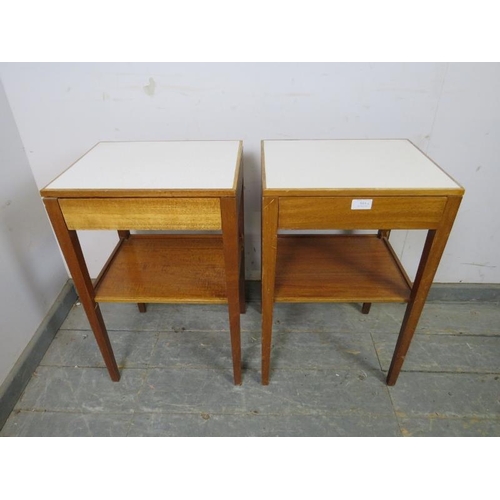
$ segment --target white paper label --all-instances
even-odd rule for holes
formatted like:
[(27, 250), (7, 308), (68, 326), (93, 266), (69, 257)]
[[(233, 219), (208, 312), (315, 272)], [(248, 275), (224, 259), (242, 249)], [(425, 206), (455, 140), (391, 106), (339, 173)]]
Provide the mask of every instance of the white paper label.
[(353, 199), (351, 205), (351, 209), (354, 210), (370, 210), (372, 207), (372, 199)]

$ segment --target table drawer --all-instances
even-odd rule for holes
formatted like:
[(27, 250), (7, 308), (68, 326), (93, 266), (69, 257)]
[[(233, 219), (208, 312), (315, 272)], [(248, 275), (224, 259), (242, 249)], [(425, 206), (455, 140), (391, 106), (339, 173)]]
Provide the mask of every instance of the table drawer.
[(409, 197), (279, 197), (279, 229), (435, 229), (439, 223), (448, 197)]
[(68, 198), (58, 200), (67, 225), (69, 229), (102, 229), (175, 230), (190, 229), (195, 230), (221, 230), (221, 215), (219, 198), (84, 198), (72, 199)]

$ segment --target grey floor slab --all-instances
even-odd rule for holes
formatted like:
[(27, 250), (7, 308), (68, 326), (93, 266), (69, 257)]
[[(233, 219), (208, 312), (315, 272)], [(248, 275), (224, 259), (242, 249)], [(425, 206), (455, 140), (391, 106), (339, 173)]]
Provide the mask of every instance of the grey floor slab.
[[(102, 303), (100, 306), (108, 331), (116, 330), (127, 331), (206, 331), (210, 330), (217, 331), (229, 331), (229, 326), (228, 310), (226, 305), (178, 304), (148, 304), (146, 313), (140, 313), (136, 304), (128, 304)], [(66, 330), (91, 330), (82, 305), (76, 304), (60, 328)], [(245, 314), (241, 315), (241, 327), (243, 331), (249, 330), (260, 331), (260, 305), (255, 303), (249, 303)]]
[[(149, 309), (159, 315), (159, 322), (158, 327), (159, 331), (229, 331), (229, 321), (227, 305), (169, 304), (152, 304)], [(247, 307), (246, 313), (240, 316), (242, 331), (260, 331), (260, 308), (258, 304), (250, 303)]]
[[(369, 333), (299, 332), (292, 332), (288, 333), (274, 333), (272, 344), (272, 366), (274, 370), (285, 369), (343, 369), (366, 370), (381, 370), (371, 337)], [(255, 368), (260, 370), (260, 364), (256, 364)], [(260, 358), (255, 361), (260, 362)]]
[(0, 432), (1, 437), (13, 436), (36, 437), (120, 437), (127, 436), (131, 423), (132, 415), (105, 413), (71, 413), (43, 411), (15, 411)]
[[(40, 363), (41, 366), (96, 367), (105, 367), (103, 359), (92, 331), (86, 330), (60, 330)], [(124, 332), (118, 331), (110, 331), (109, 336), (115, 356), (119, 368), (137, 368), (149, 366), (151, 357), (159, 337), (158, 333), (146, 331), (135, 332), (129, 331)]]
[[(123, 331), (158, 331), (161, 315), (159, 310), (148, 304), (146, 313), (140, 313), (136, 304), (120, 303), (101, 303), (100, 307), (106, 327), (108, 331), (116, 330)], [(90, 330), (90, 326), (82, 306), (77, 302), (73, 307), (61, 327), (61, 330)]]
[[(403, 366), (404, 371), (470, 372), (483, 373), (500, 373), (500, 337), (453, 335), (426, 335), (422, 333), (418, 333), (414, 336)], [(388, 370), (396, 343), (396, 337), (389, 334), (374, 333), (373, 336), (376, 348), (383, 370)]]
[(464, 418), (444, 418), (428, 417), (426, 418), (404, 418), (400, 420), (400, 427), (402, 435), (408, 437), (425, 437), (429, 436), (456, 437), (496, 437), (500, 436), (500, 418), (496, 419), (487, 419), (474, 417)]
[[(288, 333), (275, 333), (273, 337), (272, 358), (273, 369), (314, 369), (355, 368), (368, 370), (381, 369), (378, 360), (370, 334), (315, 332), (292, 332)], [(232, 363), (229, 332), (161, 332), (150, 361), (150, 367), (166, 368), (197, 367), (227, 369)], [(244, 369), (260, 370), (261, 360), (260, 335), (249, 332), (242, 332), (242, 357)]]
[(369, 371), (357, 369), (343, 370), (281, 370), (271, 371), (270, 386), (262, 386), (258, 381), (255, 389), (246, 397), (246, 402), (249, 407), (262, 413), (279, 415), (284, 414), (307, 414), (311, 415), (325, 413), (341, 415), (363, 414), (382, 415), (393, 415), (393, 410), (387, 388), (379, 371)]
[[(360, 313), (361, 304), (323, 304), (279, 303), (274, 306), (273, 330), (277, 332), (302, 331), (327, 331), (331, 332), (364, 331), (391, 333), (398, 333), (405, 310), (406, 304), (373, 304), (370, 312), (367, 316)], [(101, 308), (108, 330), (137, 331), (176, 331), (191, 330), (204, 331), (208, 330), (225, 331), (229, 330), (227, 306), (223, 305), (153, 304), (148, 304), (146, 313), (140, 313), (135, 304), (111, 304), (103, 303)], [(417, 330), (423, 333), (446, 333), (492, 335), (500, 335), (500, 305), (496, 303), (426, 303)], [(79, 330), (89, 330), (90, 326), (81, 305), (75, 305), (60, 329)], [(260, 331), (260, 303), (252, 302), (247, 305), (247, 312), (241, 316), (242, 331)]]
[[(150, 367), (163, 368), (201, 368), (227, 370), (232, 367), (231, 341), (229, 332), (225, 331), (221, 332), (217, 331), (206, 332), (194, 331), (184, 331), (182, 332), (160, 332), (158, 341), (155, 346), (150, 362)], [(256, 340), (251, 340), (248, 332), (242, 332), (242, 342), (243, 360), (249, 355), (249, 347), (253, 344), (251, 351), (255, 357)]]
[(133, 416), (129, 430), (129, 436), (134, 437), (204, 437), (212, 435), (209, 430), (209, 423), (210, 415), (203, 413), (194, 413), (190, 414), (180, 413), (138, 413)]
[(187, 415), (143, 413), (134, 416), (130, 430), (129, 436), (175, 436), (248, 437), (260, 436), (267, 437), (281, 436), (286, 437), (296, 437), (377, 436), (401, 436), (398, 423), (394, 417), (363, 415), (352, 415), (339, 417), (334, 415), (269, 415), (249, 414), (235, 415), (207, 414), (209, 413)]
[(76, 411), (125, 413), (131, 412), (136, 408), (138, 395), (143, 386), (147, 371), (138, 369), (123, 370), (120, 382), (111, 382), (107, 370), (99, 368), (84, 368), (52, 367), (40, 366), (37, 370), (17, 404), (14, 410), (59, 411)]
[(273, 323), (273, 332), (332, 332), (369, 331), (398, 331), (400, 322), (399, 315), (402, 319), (405, 305), (396, 303), (388, 315), (387, 309), (375, 303), (369, 315), (361, 315), (361, 304), (327, 303), (279, 303), (274, 306)]
[[(476, 303), (472, 302), (463, 303), (457, 302), (427, 302), (424, 308), (417, 327), (417, 332), (428, 334), (500, 335), (500, 304), (493, 302)], [(380, 304), (374, 303), (368, 315), (355, 314), (359, 311), (357, 304), (340, 305), (347, 308), (352, 314), (350, 325), (355, 330), (398, 334), (407, 304)]]
[(260, 302), (250, 302), (241, 318), (242, 330), (243, 386), (233, 386), (227, 306), (149, 305), (147, 313), (140, 313), (135, 304), (102, 304), (103, 312), (122, 377), (117, 383), (111, 381), (81, 306), (74, 306), (2, 430), (0, 436), (412, 436), (498, 436), (500, 432), (500, 359), (499, 305), (494, 303), (428, 303), (396, 386), (390, 388), (385, 385), (385, 378), (405, 309), (405, 304), (373, 304), (370, 314), (362, 316), (359, 304), (277, 304), (274, 313), (270, 385), (262, 386), (260, 382), (261, 329)]
[(495, 419), (500, 417), (500, 376), (491, 374), (435, 373), (407, 372), (401, 374), (395, 386), (389, 388), (395, 411), (398, 418), (421, 417), (451, 417), (484, 418)]
[(234, 386), (232, 382), (232, 370), (228, 367), (227, 371), (208, 369), (149, 369), (143, 388), (139, 396), (137, 407), (139, 412), (192, 413), (203, 413), (215, 411), (225, 413), (246, 412), (245, 398), (247, 390), (242, 386)]
[(500, 305), (497, 303), (437, 303), (429, 302), (425, 306), (419, 322), (418, 331), (425, 333), (437, 334), (442, 333), (448, 334), (487, 335), (500, 335)]
[(151, 369), (148, 373), (143, 389), (140, 393), (138, 402), (139, 412), (212, 413), (243, 414), (251, 412), (280, 415), (287, 414), (318, 414), (323, 413), (393, 415), (394, 413), (387, 389), (376, 372), (338, 370), (278, 371), (272, 373), (270, 386), (260, 385), (260, 375), (247, 372), (242, 386), (229, 386), (231, 373), (214, 370), (200, 370)]

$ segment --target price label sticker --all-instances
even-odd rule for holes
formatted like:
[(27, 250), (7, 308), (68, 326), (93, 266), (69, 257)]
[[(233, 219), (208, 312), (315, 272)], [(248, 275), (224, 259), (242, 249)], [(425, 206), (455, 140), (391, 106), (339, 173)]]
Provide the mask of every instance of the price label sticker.
[(371, 199), (353, 199), (351, 203), (351, 210), (371, 210), (373, 200)]

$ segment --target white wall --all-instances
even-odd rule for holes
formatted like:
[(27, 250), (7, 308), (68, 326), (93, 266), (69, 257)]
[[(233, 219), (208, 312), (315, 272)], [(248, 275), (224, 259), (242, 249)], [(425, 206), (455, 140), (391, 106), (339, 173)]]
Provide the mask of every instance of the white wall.
[[(121, 64), (94, 64), (1, 64), (0, 71), (19, 131), (38, 187), (42, 187), (100, 140), (225, 139), (243, 139), (246, 183), (247, 277), (258, 278), (260, 265), (260, 140), (276, 138), (409, 138), (430, 155), (466, 189), (466, 195), (436, 279), (441, 282), (500, 283), (500, 231), (493, 190), (499, 185), (500, 131), (500, 101), (496, 93), (500, 87), (500, 64), (448, 64), (444, 63), (378, 64), (206, 64), (155, 63)], [(82, 234), (82, 244), (90, 263), (91, 275), (96, 275), (115, 241), (115, 235), (91, 232)], [(396, 232), (392, 240), (411, 275), (415, 270), (423, 238), (422, 232)]]
[(58, 252), (57, 245), (49, 224), (4, 91), (0, 82), (0, 259), (0, 385), (1, 385), (46, 315), (68, 278)]

